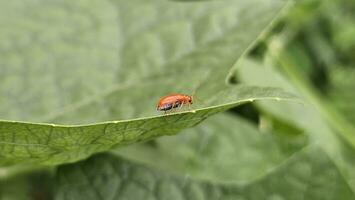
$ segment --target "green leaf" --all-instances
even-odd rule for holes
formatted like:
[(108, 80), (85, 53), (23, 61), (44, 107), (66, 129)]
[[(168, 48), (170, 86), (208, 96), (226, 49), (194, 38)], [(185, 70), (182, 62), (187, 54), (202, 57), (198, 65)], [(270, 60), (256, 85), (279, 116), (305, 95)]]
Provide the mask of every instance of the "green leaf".
[[(72, 162), (86, 157), (96, 152), (105, 151), (110, 149), (119, 145), (125, 145), (137, 142), (144, 141), (160, 136), (175, 134), (184, 129), (196, 125), (208, 117), (216, 113), (221, 112), (237, 105), (259, 99), (293, 99), (293, 97), (277, 89), (269, 88), (245, 87), (228, 87), (229, 90), (222, 91), (226, 98), (218, 100), (217, 106), (198, 109), (162, 116), (132, 120), (107, 122), (103, 123), (79, 126), (63, 126), (47, 124), (39, 124), (16, 122), (0, 122), (2, 137), (0, 142), (1, 152), (1, 163), (8, 164), (28, 161), (49, 164), (56, 164), (64, 162)], [(237, 101), (228, 102), (231, 98)], [(222, 101), (227, 101), (224, 105)]]
[[(269, 196), (290, 199), (309, 198), (322, 199), (326, 197), (331, 199), (337, 195), (341, 195), (345, 199), (352, 199), (353, 195), (337, 170), (324, 154), (316, 148), (309, 148), (299, 151), (305, 144), (298, 146), (298, 152), (292, 156), (281, 149), (274, 136), (266, 132), (259, 132), (255, 126), (240, 118), (232, 115), (218, 115), (207, 119), (208, 123), (202, 124), (174, 137), (161, 138), (150, 143), (128, 147), (117, 151), (120, 155), (130, 159), (124, 159), (110, 155), (100, 155), (85, 162), (59, 167), (57, 177), (56, 199), (78, 199), (82, 198), (95, 199), (99, 198), (106, 199), (164, 199), (236, 199), (240, 198), (249, 199), (261, 199)], [(320, 173), (318, 168), (326, 169)], [(333, 188), (326, 193), (327, 187)], [(300, 135), (302, 141), (305, 135)], [(329, 182), (335, 183), (330, 187)]]
[[(307, 138), (302, 134), (295, 135), (293, 138), (289, 138), (288, 144), (279, 141), (281, 135), (274, 135), (267, 132), (262, 132), (257, 129), (255, 125), (237, 116), (228, 114), (221, 114), (207, 119), (205, 123), (190, 129), (185, 130), (177, 136), (160, 138), (150, 143), (139, 144), (117, 149), (115, 153), (130, 160), (146, 163), (158, 169), (162, 169), (183, 175), (185, 174), (202, 179), (207, 179), (211, 181), (248, 181), (259, 178), (285, 160), (296, 151), (298, 151), (307, 144)], [(223, 165), (224, 170), (220, 170)]]
[[(316, 148), (307, 148), (296, 154), (290, 159), (274, 169), (267, 175), (249, 183), (239, 184), (232, 182), (225, 183), (217, 182), (213, 182), (179, 176), (162, 171), (157, 170), (148, 166), (135, 163), (112, 155), (102, 154), (89, 159), (89, 160), (75, 164), (63, 166), (58, 169), (57, 187), (55, 199), (59, 200), (64, 199), (147, 199), (151, 200), (156, 199), (192, 199), (196, 200), (203, 199), (288, 199), (292, 200), (301, 199), (354, 199), (355, 196), (345, 182), (335, 166), (328, 159), (323, 152)], [(224, 170), (223, 165), (220, 170)]]
[[(196, 125), (211, 115), (250, 101), (265, 99), (294, 99), (294, 96), (277, 89), (245, 86), (234, 87), (225, 85), (225, 78), (231, 66), (254, 41), (285, 5), (286, 1), (276, 0), (271, 1), (257, 0), (243, 2), (234, 0), (186, 3), (156, 0), (152, 1), (125, 0), (82, 2), (74, 2), (67, 0), (56, 4), (44, 1), (39, 4), (36, 0), (27, 4), (11, 2), (2, 2), (0, 8), (8, 18), (0, 17), (0, 21), (6, 31), (0, 33), (0, 49), (7, 51), (0, 55), (0, 63), (2, 67), (0, 93), (0, 116), (6, 120), (0, 121), (0, 164), (5, 165), (27, 162), (46, 164), (57, 164), (76, 161), (98, 152), (106, 151), (114, 147), (144, 141), (161, 136), (175, 134), (184, 129)], [(180, 92), (194, 95), (202, 102), (196, 102), (191, 110), (167, 116), (159, 115), (154, 108), (158, 98), (172, 92)], [(256, 21), (255, 16), (263, 16)]]
[[(222, 82), (231, 66), (278, 13), (285, 4), (283, 0), (274, 0), (270, 1), (254, 0), (244, 2), (231, 0), (220, 1), (183, 3), (160, 0), (143, 1), (139, 0), (126, 1), (122, 0), (83, 2), (62, 1), (57, 4), (42, 0), (40, 4), (35, 1), (26, 4), (11, 2), (3, 2), (0, 8), (5, 17), (0, 17), (3, 30), (0, 35), (0, 49), (6, 52), (0, 55), (0, 66), (2, 67), (0, 97), (1, 106), (0, 117), (7, 120), (76, 124), (91, 123), (110, 120), (126, 119), (153, 115), (155, 102), (161, 96), (153, 96), (167, 91), (192, 93), (202, 78), (207, 79), (204, 83)], [(93, 116), (83, 113), (78, 117), (82, 105), (92, 104)], [(201, 75), (201, 71), (210, 71), (209, 76)], [(108, 97), (114, 98), (115, 102), (104, 101)], [(57, 119), (58, 115), (65, 116), (65, 120)], [(264, 16), (256, 21), (255, 16)], [(128, 108), (115, 110), (113, 107), (119, 108), (124, 107)], [(147, 83), (152, 83), (148, 88)]]

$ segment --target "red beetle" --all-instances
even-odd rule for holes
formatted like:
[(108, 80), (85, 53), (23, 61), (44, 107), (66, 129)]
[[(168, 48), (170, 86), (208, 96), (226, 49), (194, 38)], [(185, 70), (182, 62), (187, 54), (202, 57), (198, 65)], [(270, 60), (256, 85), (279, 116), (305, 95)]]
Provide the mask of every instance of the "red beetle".
[(175, 108), (181, 107), (184, 105), (189, 105), (193, 104), (193, 97), (188, 95), (182, 94), (171, 94), (163, 97), (158, 101), (157, 108), (158, 111), (166, 111), (164, 112), (171, 110)]

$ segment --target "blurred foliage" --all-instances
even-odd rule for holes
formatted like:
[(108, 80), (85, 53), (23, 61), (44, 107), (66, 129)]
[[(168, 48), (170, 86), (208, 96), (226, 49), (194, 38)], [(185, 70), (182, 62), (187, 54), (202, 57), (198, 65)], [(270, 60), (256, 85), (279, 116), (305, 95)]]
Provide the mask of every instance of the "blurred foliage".
[[(323, 1), (313, 0), (296, 1), (294, 7), (281, 19), (260, 43), (256, 45), (249, 55), (253, 59), (264, 64), (264, 69), (254, 69), (248, 64), (237, 73), (244, 82), (258, 84), (283, 87), (303, 97), (307, 103), (306, 110), (294, 106), (294, 105), (278, 108), (262, 103), (258, 107), (266, 117), (271, 124), (276, 120), (287, 120), (289, 124), (302, 129), (307, 132), (313, 142), (319, 144), (328, 154), (340, 170), (351, 187), (355, 191), (355, 176), (353, 170), (355, 163), (355, 122), (354, 114), (355, 110), (355, 79), (354, 75), (355, 63), (354, 57), (355, 49), (355, 2), (350, 0), (327, 0)], [(255, 74), (259, 74), (259, 78), (252, 78)]]
[[(339, 133), (354, 141), (354, 121), (353, 114), (355, 110), (351, 99), (355, 100), (354, 89), (354, 81), (353, 77), (355, 45), (354, 28), (355, 19), (354, 8), (355, 2), (346, 0), (328, 1), (305, 0), (297, 2), (296, 5), (268, 36), (264, 41), (254, 52), (267, 46), (269, 47), (268, 51), (256, 54), (259, 58), (271, 56), (274, 61), (275, 65), (279, 65), (280, 70), (308, 97), (310, 102), (314, 103), (327, 119), (330, 124), (339, 132), (349, 132), (347, 133)], [(280, 50), (278, 46), (282, 46)]]
[(0, 199), (166, 199), (311, 199), (355, 199), (355, 99), (355, 0), (299, 0), (283, 11), (278, 20), (274, 22), (272, 27), (235, 66), (229, 77), (229, 83), (277, 87), (298, 95), (304, 100), (304, 105), (287, 102), (259, 102), (234, 108), (227, 113), (212, 117), (196, 127), (184, 130), (176, 136), (157, 139), (149, 142), (116, 149), (108, 154), (99, 154), (81, 162), (59, 166), (56, 173), (25, 172), (0, 180)]

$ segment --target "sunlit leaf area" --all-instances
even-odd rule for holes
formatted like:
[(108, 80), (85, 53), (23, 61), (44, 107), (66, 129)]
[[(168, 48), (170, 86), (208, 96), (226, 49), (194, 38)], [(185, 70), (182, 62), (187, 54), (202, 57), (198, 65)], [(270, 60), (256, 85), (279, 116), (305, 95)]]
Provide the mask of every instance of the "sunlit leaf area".
[(351, 0), (132, 0), (9, 0), (0, 2), (0, 200), (355, 200), (355, 1)]

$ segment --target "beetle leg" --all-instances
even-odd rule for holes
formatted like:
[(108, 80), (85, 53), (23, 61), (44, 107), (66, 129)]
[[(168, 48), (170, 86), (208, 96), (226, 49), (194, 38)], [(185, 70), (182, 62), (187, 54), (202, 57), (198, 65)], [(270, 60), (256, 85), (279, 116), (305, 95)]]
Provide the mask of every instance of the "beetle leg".
[(171, 114), (173, 112), (175, 108), (174, 109), (175, 103), (176, 102), (172, 103), (171, 109), (169, 110)]
[(182, 108), (184, 104), (182, 102), (179, 106), (179, 110), (180, 109)]
[(176, 101), (174, 106), (176, 106), (176, 111), (178, 108), (179, 110), (181, 105), (179, 101), (178, 100), (177, 103)]

